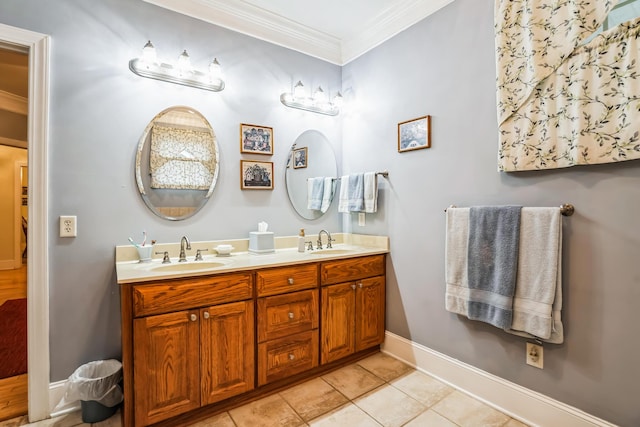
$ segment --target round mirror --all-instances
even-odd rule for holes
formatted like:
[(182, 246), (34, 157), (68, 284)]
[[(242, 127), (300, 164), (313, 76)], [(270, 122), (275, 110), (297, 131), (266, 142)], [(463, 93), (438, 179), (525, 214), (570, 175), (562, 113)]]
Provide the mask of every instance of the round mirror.
[(213, 192), (219, 172), (219, 159), (217, 142), (214, 131), (206, 119), (197, 111), (189, 107), (177, 106), (167, 109), (156, 115), (146, 128), (139, 141), (136, 158), (135, 172), (138, 189), (145, 203), (156, 215), (169, 220), (180, 220), (190, 217), (203, 207)]
[(290, 202), (298, 214), (306, 219), (316, 219), (321, 217), (328, 208), (327, 204), (323, 203), (324, 208), (314, 209), (309, 209), (309, 202), (310, 190), (309, 181), (318, 178), (333, 178), (331, 187), (323, 188), (323, 192), (328, 191), (323, 197), (329, 197), (329, 206), (335, 194), (337, 171), (336, 159), (332, 148), (327, 138), (320, 132), (316, 130), (307, 130), (297, 137), (288, 154), (285, 176), (286, 186)]

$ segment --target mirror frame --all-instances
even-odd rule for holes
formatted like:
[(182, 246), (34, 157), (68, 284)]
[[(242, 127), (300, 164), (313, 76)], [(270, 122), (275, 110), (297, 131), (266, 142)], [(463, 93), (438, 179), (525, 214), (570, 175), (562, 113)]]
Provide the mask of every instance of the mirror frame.
[[(135, 165), (135, 178), (139, 193), (147, 206), (152, 212), (161, 218), (173, 221), (183, 220), (191, 217), (202, 209), (211, 196), (215, 188), (219, 174), (220, 168), (220, 161), (219, 150), (216, 135), (210, 123), (200, 112), (193, 108), (179, 105), (166, 108), (155, 116), (146, 127), (138, 142)], [(143, 184), (149, 180), (143, 178), (142, 168), (143, 162), (149, 163), (149, 158), (151, 147), (151, 140), (150, 135), (154, 125), (159, 119), (174, 111), (186, 112), (197, 115), (202, 122), (203, 127), (208, 128), (213, 139), (213, 143), (215, 158), (215, 168), (211, 182), (207, 190), (152, 189), (150, 185)], [(190, 196), (196, 196), (201, 192), (203, 194), (197, 203), (189, 206), (185, 205), (179, 207), (188, 207), (194, 209), (187, 214), (183, 215), (171, 215), (161, 212), (158, 206), (155, 206), (149, 194), (165, 192), (171, 192), (174, 198), (179, 198), (182, 191), (188, 191)]]

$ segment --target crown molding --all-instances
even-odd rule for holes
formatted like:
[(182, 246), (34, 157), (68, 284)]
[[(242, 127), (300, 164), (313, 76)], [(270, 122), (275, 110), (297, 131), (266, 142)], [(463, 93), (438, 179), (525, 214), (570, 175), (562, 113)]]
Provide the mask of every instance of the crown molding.
[(336, 64), (341, 65), (341, 44), (339, 39), (318, 31), (309, 28), (289, 19), (241, 1), (237, 0), (145, 0), (143, 1), (247, 35), (278, 45)]
[(425, 18), (454, 0), (407, 0), (384, 9), (373, 19), (353, 28), (353, 36), (341, 39), (310, 28), (271, 12), (240, 0), (143, 0), (148, 3), (244, 34), (318, 58), (337, 65), (344, 65), (414, 24)]

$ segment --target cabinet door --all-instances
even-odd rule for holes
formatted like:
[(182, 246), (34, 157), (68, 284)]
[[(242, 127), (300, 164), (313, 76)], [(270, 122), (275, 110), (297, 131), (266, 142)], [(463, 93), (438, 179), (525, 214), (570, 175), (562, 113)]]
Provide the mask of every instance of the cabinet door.
[(356, 283), (356, 308), (355, 312), (356, 326), (356, 351), (358, 351), (378, 345), (383, 342), (385, 329), (385, 276), (375, 277), (361, 280)]
[(355, 348), (355, 312), (355, 283), (343, 283), (322, 288), (321, 345), (321, 363), (323, 364), (334, 361), (353, 353)]
[(133, 343), (135, 343), (134, 354), (135, 425), (148, 425), (191, 410), (200, 407), (200, 385), (196, 379), (200, 377), (199, 366), (199, 324), (197, 311), (183, 311), (179, 312), (134, 319)]
[(220, 401), (253, 389), (254, 385), (254, 308), (253, 301), (244, 301), (201, 309), (201, 325), (200, 334), (201, 346), (202, 404), (204, 405)]

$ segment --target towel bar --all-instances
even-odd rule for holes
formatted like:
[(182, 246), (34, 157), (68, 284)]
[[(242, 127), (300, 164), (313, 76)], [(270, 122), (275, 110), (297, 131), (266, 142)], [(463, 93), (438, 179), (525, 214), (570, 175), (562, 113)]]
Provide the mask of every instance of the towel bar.
[[(567, 203), (560, 205), (560, 211), (563, 216), (571, 216), (573, 215), (575, 211), (575, 207), (571, 204)], [(454, 205), (449, 206), (455, 208), (456, 206)], [(443, 210), (446, 214), (447, 209)]]
[[(378, 175), (384, 177), (384, 178), (388, 178), (389, 174), (389, 172), (387, 171), (379, 171), (381, 172), (376, 172), (377, 177)], [(341, 177), (336, 177), (338, 178), (332, 178), (335, 180), (341, 180)], [(309, 179), (308, 177), (307, 181)]]

